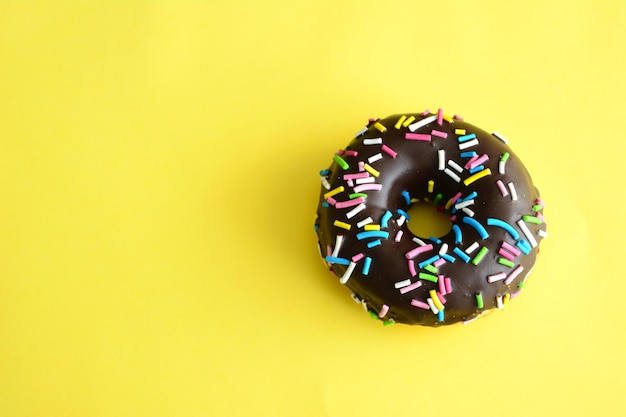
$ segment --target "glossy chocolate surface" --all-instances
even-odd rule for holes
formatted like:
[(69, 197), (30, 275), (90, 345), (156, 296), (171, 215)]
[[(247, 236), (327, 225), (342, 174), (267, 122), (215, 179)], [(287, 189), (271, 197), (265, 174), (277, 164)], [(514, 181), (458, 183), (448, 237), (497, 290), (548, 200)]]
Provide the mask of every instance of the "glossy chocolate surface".
[[(415, 124), (434, 115), (392, 115), (370, 123), (333, 161), (324, 176), (315, 225), (323, 258), (331, 270), (369, 311), (385, 322), (440, 326), (473, 319), (489, 309), (502, 308), (522, 290), (524, 281), (533, 267), (546, 226), (542, 216), (543, 204), (529, 174), (519, 159), (504, 141), (464, 121), (440, 117), (414, 130)], [(454, 229), (438, 239), (413, 235), (401, 215), (417, 200), (426, 201), (447, 214), (462, 233), (462, 239)], [(370, 176), (364, 184), (381, 184), (380, 190), (362, 190), (363, 206), (349, 201), (360, 198), (354, 195), (358, 180), (345, 179), (344, 175), (358, 174)], [(373, 220), (370, 226), (378, 224), (383, 234), (365, 238), (365, 226), (356, 224), (369, 217)], [(472, 151), (484, 161), (470, 172)], [(433, 247), (413, 257), (407, 254), (419, 246)], [(434, 313), (438, 308), (425, 308), (430, 298), (434, 305), (444, 306), (443, 313)], [(412, 123), (398, 123), (401, 117), (415, 117)], [(513, 247), (500, 255), (504, 241)], [(332, 192), (342, 186), (344, 190), (326, 198), (327, 193)], [(462, 207), (474, 191), (474, 202)], [(338, 235), (342, 236), (339, 251), (335, 250)], [(512, 265), (501, 264), (506, 257), (512, 258)], [(402, 293), (408, 282), (416, 288)], [(367, 257), (371, 258), (369, 269), (364, 269)], [(414, 263), (414, 273), (409, 266), (409, 256)], [(507, 152), (509, 158), (503, 163), (499, 162)], [(468, 254), (467, 249), (475, 245), (479, 246)], [(431, 290), (438, 292), (436, 303)], [(488, 235), (481, 236), (481, 226)], [(406, 191), (412, 203), (408, 204)], [(499, 172), (504, 164), (504, 174)], [(428, 191), (432, 180), (432, 192)], [(482, 251), (484, 257), (476, 257)]]

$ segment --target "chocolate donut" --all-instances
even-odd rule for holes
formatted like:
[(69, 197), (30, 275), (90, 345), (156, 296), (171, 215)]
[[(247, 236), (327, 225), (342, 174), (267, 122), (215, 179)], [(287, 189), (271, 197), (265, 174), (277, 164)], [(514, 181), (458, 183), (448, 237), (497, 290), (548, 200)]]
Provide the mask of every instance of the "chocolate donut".
[[(433, 326), (472, 321), (488, 310), (504, 307), (521, 292), (538, 254), (540, 241), (547, 236), (543, 214), (544, 204), (524, 165), (508, 146), (506, 139), (497, 133), (490, 134), (464, 121), (461, 117), (444, 115), (440, 108), (436, 113), (399, 114), (382, 119), (370, 119), (366, 127), (359, 131), (349, 145), (335, 154), (330, 167), (320, 172), (322, 186), (315, 224), (321, 256), (325, 264), (370, 315), (386, 324), (400, 323)], [(417, 202), (430, 204), (450, 217), (451, 229), (441, 237), (415, 236), (409, 229), (409, 208)]]

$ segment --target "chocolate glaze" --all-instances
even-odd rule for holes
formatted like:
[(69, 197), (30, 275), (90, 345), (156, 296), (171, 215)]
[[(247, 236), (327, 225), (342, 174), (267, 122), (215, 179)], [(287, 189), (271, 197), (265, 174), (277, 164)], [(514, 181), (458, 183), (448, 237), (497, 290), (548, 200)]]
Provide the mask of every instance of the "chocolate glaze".
[[(412, 132), (406, 126), (394, 127), (402, 115), (394, 115), (378, 121), (378, 129), (371, 120), (367, 129), (350, 142), (345, 151), (357, 151), (357, 155), (344, 151), (341, 156), (350, 167), (344, 169), (334, 160), (325, 177), (331, 188), (322, 187), (315, 224), (321, 253), (326, 264), (325, 256), (334, 249), (337, 235), (343, 235), (343, 241), (337, 256), (348, 260), (360, 253), (372, 259), (368, 275), (363, 274), (364, 259), (357, 260), (345, 285), (373, 316), (378, 316), (385, 304), (389, 310), (380, 318), (387, 323), (400, 323), (439, 326), (472, 319), (497, 306), (498, 295), (506, 301), (518, 294), (536, 259), (538, 246), (516, 257), (512, 269), (497, 262), (503, 240), (514, 246), (521, 239), (529, 241), (517, 223), (524, 216), (542, 217), (543, 204), (528, 172), (520, 160), (504, 142), (492, 135), (461, 120), (434, 121)], [(461, 243), (455, 244), (454, 230), (439, 238), (441, 243), (429, 240), (429, 236), (418, 236), (428, 244), (433, 244), (433, 250), (415, 257), (415, 267), (419, 273), (418, 263), (438, 253), (444, 243), (448, 245), (447, 254), (455, 258), (455, 263), (446, 262), (438, 268), (437, 275), (451, 278), (452, 292), (445, 295), (443, 322), (433, 311), (413, 306), (410, 300), (427, 301), (430, 290), (440, 290), (437, 283), (411, 276), (405, 254), (418, 246), (406, 224), (399, 225), (398, 208), (405, 211), (409, 208), (402, 191), (408, 191), (411, 198), (432, 203), (438, 194), (442, 196), (437, 208), (451, 215), (452, 223), (460, 227), (463, 237)], [(332, 197), (338, 201), (347, 201), (353, 190), (342, 176), (359, 172), (359, 161), (368, 162), (368, 158), (379, 153), (384, 157), (369, 164), (380, 173), (375, 182), (383, 186), (379, 191), (366, 191), (365, 209), (348, 220), (346, 213), (355, 207), (338, 209), (324, 198), (324, 194), (342, 185), (346, 190)], [(461, 179), (459, 183), (439, 168), (438, 149), (445, 150), (446, 168), (450, 159), (463, 167), (470, 158), (460, 156), (462, 152), (476, 151), (479, 156), (486, 154), (490, 158), (482, 165), (492, 173), (466, 186), (463, 181), (472, 175), (465, 168), (461, 174), (453, 170)], [(467, 207), (474, 212), (473, 218), (485, 228), (490, 236), (483, 240), (476, 229), (463, 222), (464, 212), (452, 213), (453, 207), (445, 211), (444, 205), (459, 192), (465, 197), (473, 191), (477, 192), (474, 205)], [(365, 231), (356, 224), (369, 216), (379, 225), (387, 209), (394, 215), (383, 230), (389, 232), (389, 238), (381, 240), (380, 245), (368, 249), (367, 244), (375, 239), (357, 239), (357, 233)], [(489, 251), (477, 265), (465, 262), (452, 251), (456, 247), (464, 251), (476, 241), (481, 246), (469, 255), (472, 260), (483, 246)], [(479, 144), (461, 151), (455, 129), (466, 129), (466, 135), (475, 134)], [(508, 275), (520, 265), (524, 270), (506, 286), (504, 279), (489, 284), (487, 276), (504, 272)], [(447, 133), (447, 139), (432, 135), (430, 141), (404, 139), (406, 133), (430, 134), (433, 129)], [(393, 284), (408, 279), (422, 282), (421, 287), (403, 294)], [(538, 244), (547, 227), (542, 220), (541, 224), (524, 223)], [(487, 225), (487, 218), (499, 219), (511, 225), (520, 236), (516, 239), (502, 227)], [(503, 196), (496, 183), (500, 179), (504, 184), (513, 183), (518, 194), (515, 202), (511, 195)], [(364, 145), (363, 140), (370, 138), (382, 138), (384, 144), (397, 153), (395, 159), (381, 149), (381, 145)], [(337, 277), (343, 277), (348, 267), (338, 263), (326, 263)], [(499, 173), (499, 160), (505, 152), (509, 153), (504, 175)], [(351, 224), (350, 230), (335, 226), (335, 220)], [(485, 306), (478, 308), (476, 296), (480, 292)], [(429, 117), (418, 114), (405, 114), (419, 120)], [(404, 232), (399, 243), (394, 239), (399, 229)], [(433, 193), (428, 192), (428, 180), (434, 181)], [(381, 125), (387, 128), (385, 132), (380, 131)]]

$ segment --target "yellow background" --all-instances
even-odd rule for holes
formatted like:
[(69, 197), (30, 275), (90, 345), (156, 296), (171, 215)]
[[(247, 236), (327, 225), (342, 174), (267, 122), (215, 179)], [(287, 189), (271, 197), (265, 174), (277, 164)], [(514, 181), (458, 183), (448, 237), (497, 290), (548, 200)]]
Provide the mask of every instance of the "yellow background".
[[(624, 312), (625, 277), (624, 162), (626, 131), (626, 5), (623, 1), (479, 2), (268, 1), (0, 2), (0, 417), (78, 416), (583, 416), (624, 414), (626, 331)], [(319, 262), (312, 222), (320, 186), (317, 173), (369, 118), (439, 107), (489, 131), (502, 132), (525, 163), (546, 200), (549, 234), (526, 291), (504, 310), (472, 324), (436, 329), (401, 326), (384, 327), (369, 318)]]

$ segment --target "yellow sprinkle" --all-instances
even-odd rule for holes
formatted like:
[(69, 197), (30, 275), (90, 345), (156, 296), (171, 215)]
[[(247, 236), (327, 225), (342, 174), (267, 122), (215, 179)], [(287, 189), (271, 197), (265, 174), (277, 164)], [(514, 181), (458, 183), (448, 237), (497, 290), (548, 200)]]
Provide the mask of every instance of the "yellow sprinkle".
[(364, 226), (364, 230), (369, 231), (376, 230), (380, 230), (380, 225), (376, 224), (368, 224)]
[(407, 118), (402, 125), (403, 127), (407, 127), (412, 123), (414, 122), (416, 118), (413, 116), (411, 116)]
[(460, 135), (464, 135), (466, 134), (466, 130), (464, 129), (455, 129), (455, 134)]
[(445, 308), (438, 297), (436, 291), (434, 290), (430, 290), (429, 294), (430, 294), (432, 300), (438, 310), (442, 310)]
[(505, 295), (503, 299), (503, 304), (507, 304), (510, 299), (510, 297), (511, 297), (509, 293), (505, 294)]
[(434, 182), (433, 180), (429, 180), (428, 183), (428, 192), (431, 193), (433, 192), (434, 188)]
[(340, 186), (324, 194), (324, 199), (328, 199), (328, 198), (333, 196), (344, 191), (344, 186)]
[(351, 229), (351, 225), (347, 223), (337, 220), (335, 220), (333, 224), (333, 225), (344, 229), (349, 230)]
[(480, 171), (473, 175), (467, 178), (463, 181), (466, 186), (467, 186), (476, 181), (486, 176), (491, 175), (491, 171), (488, 167), (487, 169)]
[(411, 203), (419, 203), (420, 200), (416, 198), (411, 198)]
[(453, 117), (445, 114), (443, 116), (443, 120), (447, 121), (449, 123), (453, 123)]
[(402, 115), (397, 122), (394, 127), (397, 129), (401, 129), (399, 128), (401, 127), (403, 122), (405, 121), (407, 117), (404, 115)]
[(453, 198), (452, 198), (450, 199), (449, 199), (447, 203), (445, 205), (445, 210), (449, 210), (451, 207), (453, 203)]
[(380, 172), (376, 170), (368, 164), (366, 162), (363, 167), (365, 170), (369, 172), (372, 176), (377, 177), (380, 175)]
[(375, 122), (373, 126), (382, 133), (386, 132), (387, 128), (385, 126), (378, 122)]

